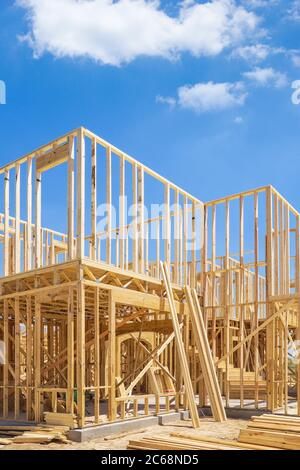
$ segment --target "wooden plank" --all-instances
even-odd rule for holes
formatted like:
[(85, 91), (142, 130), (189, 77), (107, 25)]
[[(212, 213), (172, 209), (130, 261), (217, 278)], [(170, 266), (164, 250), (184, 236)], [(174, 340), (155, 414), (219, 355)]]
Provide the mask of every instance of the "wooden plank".
[(27, 224), (26, 226), (27, 232), (25, 249), (27, 257), (26, 258), (27, 262), (25, 268), (28, 272), (32, 267), (32, 158), (29, 158), (27, 162)]
[(85, 256), (85, 145), (84, 132), (81, 127), (78, 132), (77, 139), (77, 257), (80, 259)]
[(171, 250), (171, 243), (170, 236), (171, 238), (170, 216), (170, 187), (167, 183), (164, 188), (165, 195), (164, 196), (164, 204), (165, 206), (163, 223), (164, 229), (164, 258), (168, 269), (170, 272)]
[(68, 160), (68, 260), (72, 260), (74, 256), (74, 233), (75, 211), (74, 191), (75, 185), (75, 152), (74, 137), (70, 135), (69, 139)]
[[(230, 243), (230, 202), (226, 199), (225, 208), (225, 264), (224, 287), (224, 313), (225, 317), (224, 346), (226, 351), (229, 351), (230, 347), (230, 323), (231, 313), (229, 304), (230, 304), (229, 298), (230, 278), (229, 265)], [(226, 406), (229, 407), (230, 405), (230, 398), (229, 375), (230, 359), (230, 355), (227, 355), (225, 361), (226, 366), (225, 373), (225, 388)]]
[(137, 173), (138, 174), (137, 185), (138, 189), (137, 193), (138, 199), (137, 197), (138, 209), (138, 271), (144, 274), (145, 268), (145, 244), (144, 225), (145, 221), (144, 214), (144, 172), (142, 167), (138, 166)]
[(198, 349), (200, 362), (206, 388), (208, 392), (213, 414), (215, 420), (221, 422), (226, 421), (226, 415), (222, 400), (221, 392), (219, 387), (214, 364), (203, 320), (202, 313), (195, 288), (191, 291), (190, 286), (186, 286), (185, 291), (190, 313), (190, 317), (192, 322), (193, 332), (197, 348)]
[[(153, 366), (154, 362), (160, 362), (156, 360), (165, 350), (174, 339), (175, 337), (175, 333), (173, 332), (174, 333), (170, 334), (164, 342), (156, 347), (149, 355), (148, 360), (149, 358), (149, 361), (130, 384), (125, 391), (125, 394), (128, 395), (130, 394), (135, 386), (141, 379), (149, 369)], [(182, 325), (180, 325), (178, 330), (181, 330)]]
[(78, 298), (77, 303), (77, 358), (76, 364), (77, 378), (77, 391), (78, 413), (78, 423), (79, 427), (83, 427), (85, 422), (85, 392), (84, 388), (85, 386), (85, 345), (85, 290), (83, 282), (79, 281), (77, 289), (77, 294)]
[(270, 431), (258, 430), (242, 429), (238, 438), (239, 442), (245, 443), (256, 444), (275, 447), (280, 449), (293, 450), (300, 450), (300, 435)]
[[(295, 247), (296, 253), (295, 274), (295, 291), (298, 295), (300, 292), (300, 218), (299, 214), (296, 218), (296, 226)], [(300, 362), (298, 359), (298, 363), (296, 367), (296, 372), (297, 382), (296, 386), (297, 392), (297, 413), (300, 417)], [(295, 336), (296, 341), (300, 344), (300, 303), (298, 300), (297, 307), (297, 326)], [(299, 360), (299, 355), (298, 358)]]
[[(244, 257), (244, 198), (242, 195), (240, 198), (239, 210), (240, 212), (240, 231), (239, 235), (240, 239), (240, 266), (241, 268), (239, 274), (239, 302), (241, 305), (239, 309), (240, 316), (239, 329), (239, 340), (243, 342), (244, 336), (244, 323), (245, 309), (244, 305), (245, 299), (244, 300), (245, 284)], [(242, 409), (244, 405), (244, 349), (242, 346), (239, 351), (240, 369), (240, 405)]]
[(30, 296), (26, 296), (26, 384), (27, 390), (26, 399), (27, 397), (26, 404), (26, 415), (28, 421), (32, 419), (32, 384), (33, 386), (32, 379), (32, 364), (33, 346), (32, 323), (32, 302)]
[(115, 358), (116, 350), (115, 334), (116, 326), (116, 308), (114, 299), (113, 295), (113, 291), (110, 291), (108, 295), (109, 295), (108, 304), (108, 384), (109, 388), (108, 411), (108, 419), (113, 422), (116, 418), (116, 393), (115, 380), (116, 356)]
[(8, 384), (9, 376), (9, 323), (9, 312), (8, 301), (4, 299), (4, 306), (3, 317), (4, 325), (3, 332), (4, 349), (4, 353), (3, 376), (3, 419), (8, 417), (8, 388), (9, 382)]
[(10, 172), (6, 170), (4, 180), (4, 274), (5, 276), (9, 275), (9, 242), (10, 236), (9, 238), (10, 221), (9, 217), (10, 217)]
[(94, 309), (94, 374), (95, 396), (94, 410), (95, 418), (95, 423), (99, 423), (100, 407), (100, 364), (101, 366), (100, 359), (100, 337), (99, 339), (100, 331), (100, 320), (99, 318), (100, 314), (99, 289), (97, 286), (95, 290)]
[(20, 273), (21, 250), (20, 229), (20, 201), (21, 193), (20, 195), (21, 187), (21, 181), (20, 166), (18, 163), (15, 168), (15, 225), (14, 252), (14, 273)]
[(35, 421), (39, 422), (41, 418), (40, 401), (40, 396), (39, 389), (41, 386), (41, 327), (42, 323), (41, 314), (41, 306), (39, 302), (35, 299), (35, 317), (34, 315), (35, 320), (34, 339), (34, 362), (35, 386), (34, 393), (35, 391), (34, 411)]
[(74, 337), (75, 339), (74, 330), (75, 323), (74, 316), (74, 290), (71, 286), (68, 291), (68, 300), (67, 337), (67, 349), (68, 353), (67, 364), (67, 381), (68, 389), (67, 394), (66, 407), (67, 413), (73, 413), (74, 409)]
[(248, 429), (258, 429), (269, 430), (279, 432), (297, 433), (300, 434), (300, 425), (292, 424), (288, 422), (280, 422), (282, 423), (277, 422), (263, 421), (256, 421), (254, 420), (248, 424)]
[[(266, 301), (269, 302), (269, 297), (273, 295), (273, 266), (272, 255), (273, 251), (272, 234), (273, 229), (272, 206), (272, 189), (269, 187), (266, 194), (266, 206), (267, 228), (266, 251), (267, 266), (266, 271)], [(274, 370), (274, 339), (273, 322), (267, 327), (266, 334), (267, 373), (267, 406), (269, 410), (273, 411), (275, 407), (274, 400), (274, 383), (275, 379)], [(272, 304), (268, 303), (267, 306), (267, 316), (269, 319), (272, 314)]]
[(126, 220), (125, 209), (125, 160), (123, 156), (120, 159), (120, 177), (119, 200), (119, 229), (120, 251), (120, 261), (119, 265), (121, 269), (125, 268), (125, 224)]
[(133, 163), (132, 168), (132, 203), (133, 207), (132, 222), (132, 257), (133, 271), (138, 273), (138, 210), (137, 187), (137, 165)]
[(230, 446), (235, 447), (240, 449), (251, 450), (278, 450), (273, 447), (267, 447), (256, 445), (247, 444), (241, 443), (235, 440), (222, 439), (212, 438), (207, 436), (191, 435), (185, 434), (187, 433), (172, 432), (171, 435), (173, 437), (183, 438), (189, 440), (193, 440), (201, 442), (205, 442), (209, 443), (220, 444), (224, 446)]
[(178, 355), (181, 363), (182, 368), (182, 372), (186, 389), (187, 398), (191, 415), (193, 426), (196, 428), (200, 426), (200, 422), (198, 414), (197, 406), (196, 406), (190, 374), (187, 359), (184, 348), (182, 337), (180, 331), (178, 319), (175, 307), (174, 302), (173, 294), (169, 277), (168, 269), (166, 263), (161, 262), (161, 270), (166, 291), (170, 307), (171, 318), (172, 320), (177, 348)]
[(42, 215), (41, 200), (41, 185), (42, 181), (41, 177), (41, 173), (36, 171), (35, 174), (35, 249), (34, 253), (35, 257), (35, 268), (41, 268), (41, 245), (42, 247), (41, 238), (41, 219)]
[(106, 263), (111, 264), (111, 255), (112, 225), (112, 171), (111, 164), (112, 166), (111, 159), (111, 148), (109, 147), (106, 151), (106, 201), (107, 211), (106, 209), (107, 214), (106, 235)]
[(184, 196), (183, 217), (183, 282), (185, 286), (188, 282), (188, 274), (187, 255), (187, 247), (188, 239), (187, 241), (188, 231), (188, 201), (186, 196)]
[(36, 162), (36, 167), (38, 172), (43, 172), (55, 167), (67, 161), (69, 152), (68, 143), (63, 144), (65, 145), (58, 146), (48, 152), (37, 157)]
[[(259, 204), (258, 195), (259, 194), (255, 193), (254, 198), (254, 250), (255, 272), (254, 300), (255, 302), (254, 309), (255, 309), (253, 326), (256, 330), (259, 325), (259, 303), (258, 305), (259, 297), (259, 268), (258, 264), (259, 258)], [(254, 338), (254, 358), (255, 380), (255, 406), (258, 410), (259, 404), (259, 337), (257, 334)]]
[(18, 419), (20, 414), (20, 395), (21, 375), (20, 352), (20, 305), (19, 298), (16, 298), (14, 303), (15, 319), (15, 330), (14, 341), (15, 355), (14, 359), (15, 365), (15, 381), (14, 379), (15, 386), (14, 395), (15, 393), (14, 413), (15, 419)]
[(180, 283), (179, 272), (180, 274), (180, 238), (181, 234), (180, 229), (180, 217), (181, 209), (179, 203), (179, 195), (178, 191), (174, 191), (174, 207), (175, 211), (174, 216), (174, 277), (173, 279), (174, 283)]
[(95, 261), (97, 258), (97, 239), (96, 235), (97, 231), (97, 144), (95, 139), (92, 140), (91, 159), (91, 258)]

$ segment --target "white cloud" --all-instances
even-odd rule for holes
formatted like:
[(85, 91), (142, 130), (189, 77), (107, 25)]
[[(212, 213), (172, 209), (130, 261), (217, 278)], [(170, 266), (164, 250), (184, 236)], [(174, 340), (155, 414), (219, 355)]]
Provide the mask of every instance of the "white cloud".
[(261, 68), (257, 67), (253, 70), (243, 74), (246, 78), (254, 82), (260, 86), (274, 86), (278, 89), (287, 85), (287, 78), (285, 74), (277, 71), (272, 68)]
[(293, 65), (297, 67), (300, 67), (300, 54), (294, 54), (291, 56)]
[(191, 109), (198, 112), (202, 112), (214, 110), (221, 110), (244, 104), (245, 99), (247, 95), (241, 82), (233, 83), (217, 83), (209, 82), (207, 83), (199, 83), (195, 85), (187, 85), (183, 86), (178, 89), (178, 103), (181, 107)]
[(257, 16), (232, 0), (213, 0), (202, 3), (194, 1), (184, 1), (179, 4), (179, 12), (177, 17), (170, 16), (162, 9), (160, 0), (16, 0), (18, 4), (27, 10), (30, 30), (25, 39), (32, 48), (37, 58), (47, 52), (57, 57), (89, 57), (103, 64), (120, 65), (131, 61), (140, 56), (155, 56), (171, 59), (177, 58), (182, 52), (188, 52), (198, 57), (202, 55), (213, 56), (222, 52), (226, 47), (235, 46), (256, 30), (259, 20)]
[(218, 111), (237, 106), (243, 105), (247, 95), (244, 89), (243, 83), (239, 82), (233, 83), (218, 83), (209, 82), (205, 83), (198, 83), (194, 85), (186, 85), (178, 88), (177, 92), (178, 96), (176, 100), (171, 98), (166, 98), (160, 97), (160, 101), (169, 104), (169, 100), (172, 99), (172, 104), (178, 103), (176, 104), (182, 108), (193, 110), (196, 112)]
[(169, 105), (170, 107), (174, 107), (176, 104), (176, 99), (171, 97), (166, 97), (159, 95), (156, 98), (156, 103), (165, 104)]
[(289, 18), (295, 21), (300, 21), (300, 0), (294, 0), (291, 7), (289, 8), (288, 13)]
[(285, 53), (285, 48), (277, 48), (264, 44), (257, 44), (255, 45), (245, 46), (241, 46), (237, 48), (232, 52), (231, 56), (234, 58), (239, 58), (243, 59), (248, 62), (253, 62), (255, 63), (263, 61), (271, 54), (276, 54)]
[(258, 45), (253, 45), (249, 46), (239, 47), (233, 51), (232, 56), (237, 58), (241, 58), (247, 61), (261, 61), (265, 60), (268, 56), (270, 52), (270, 48), (268, 45), (260, 44), (256, 44)]
[(241, 116), (237, 116), (236, 118), (235, 116), (234, 123), (238, 124), (242, 124), (244, 120), (243, 119)]

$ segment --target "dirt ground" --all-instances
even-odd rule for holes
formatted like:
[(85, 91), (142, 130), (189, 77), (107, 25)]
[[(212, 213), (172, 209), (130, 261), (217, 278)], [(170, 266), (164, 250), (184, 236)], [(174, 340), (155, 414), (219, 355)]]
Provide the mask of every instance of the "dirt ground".
[(0, 450), (83, 450), (123, 450), (127, 447), (129, 440), (155, 435), (168, 436), (170, 432), (186, 432), (193, 435), (197, 435), (217, 438), (236, 439), (239, 433), (239, 430), (247, 427), (247, 421), (243, 420), (229, 420), (225, 423), (217, 423), (211, 418), (201, 418), (201, 428), (196, 430), (192, 428), (190, 421), (176, 421), (169, 425), (157, 425), (145, 428), (145, 432), (138, 431), (134, 434), (131, 434), (121, 438), (115, 439), (105, 440), (101, 438), (82, 443), (69, 442), (65, 444), (61, 444), (51, 443), (46, 445), (32, 444), (13, 444), (6, 446), (0, 446)]

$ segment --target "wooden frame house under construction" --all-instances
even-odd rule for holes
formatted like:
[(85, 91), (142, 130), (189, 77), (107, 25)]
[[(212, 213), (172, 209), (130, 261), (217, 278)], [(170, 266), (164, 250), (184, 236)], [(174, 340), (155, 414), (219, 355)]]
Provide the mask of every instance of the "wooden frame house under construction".
[[(300, 365), (291, 359), (300, 337), (300, 214), (271, 185), (204, 203), (84, 128), (80, 128), (1, 168), (0, 229), (0, 340), (2, 356), (0, 368), (0, 419), (42, 422), (45, 412), (73, 414), (80, 427), (191, 408), (191, 400), (199, 406), (213, 405), (211, 390), (205, 378), (209, 375), (227, 407), (279, 409), (300, 415)], [(209, 343), (199, 342), (195, 328), (204, 328)], [(212, 368), (205, 370), (204, 351), (213, 358)], [(54, 210), (52, 200), (60, 200)]]

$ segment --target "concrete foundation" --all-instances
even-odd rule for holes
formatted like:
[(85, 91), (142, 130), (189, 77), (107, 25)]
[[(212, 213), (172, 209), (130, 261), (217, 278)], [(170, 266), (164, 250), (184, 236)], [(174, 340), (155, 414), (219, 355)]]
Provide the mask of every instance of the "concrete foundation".
[(158, 423), (158, 416), (148, 416), (150, 417), (140, 418), (123, 421), (118, 421), (113, 423), (103, 424), (98, 426), (94, 426), (81, 429), (77, 429), (71, 430), (68, 434), (68, 438), (73, 441), (78, 442), (85, 442), (94, 439), (103, 437), (114, 434), (118, 434), (124, 432), (135, 430), (141, 430), (147, 427), (157, 425)]
[(144, 417), (122, 421), (118, 421), (113, 423), (103, 424), (98, 426), (94, 426), (81, 429), (77, 429), (71, 430), (68, 434), (69, 439), (76, 442), (85, 442), (94, 439), (104, 437), (109, 435), (121, 433), (134, 430), (142, 430), (149, 426), (170, 424), (176, 421), (189, 419), (189, 411), (182, 411), (154, 416)]
[(181, 419), (181, 415), (180, 412), (175, 412), (167, 414), (157, 416), (159, 425), (165, 425)]

